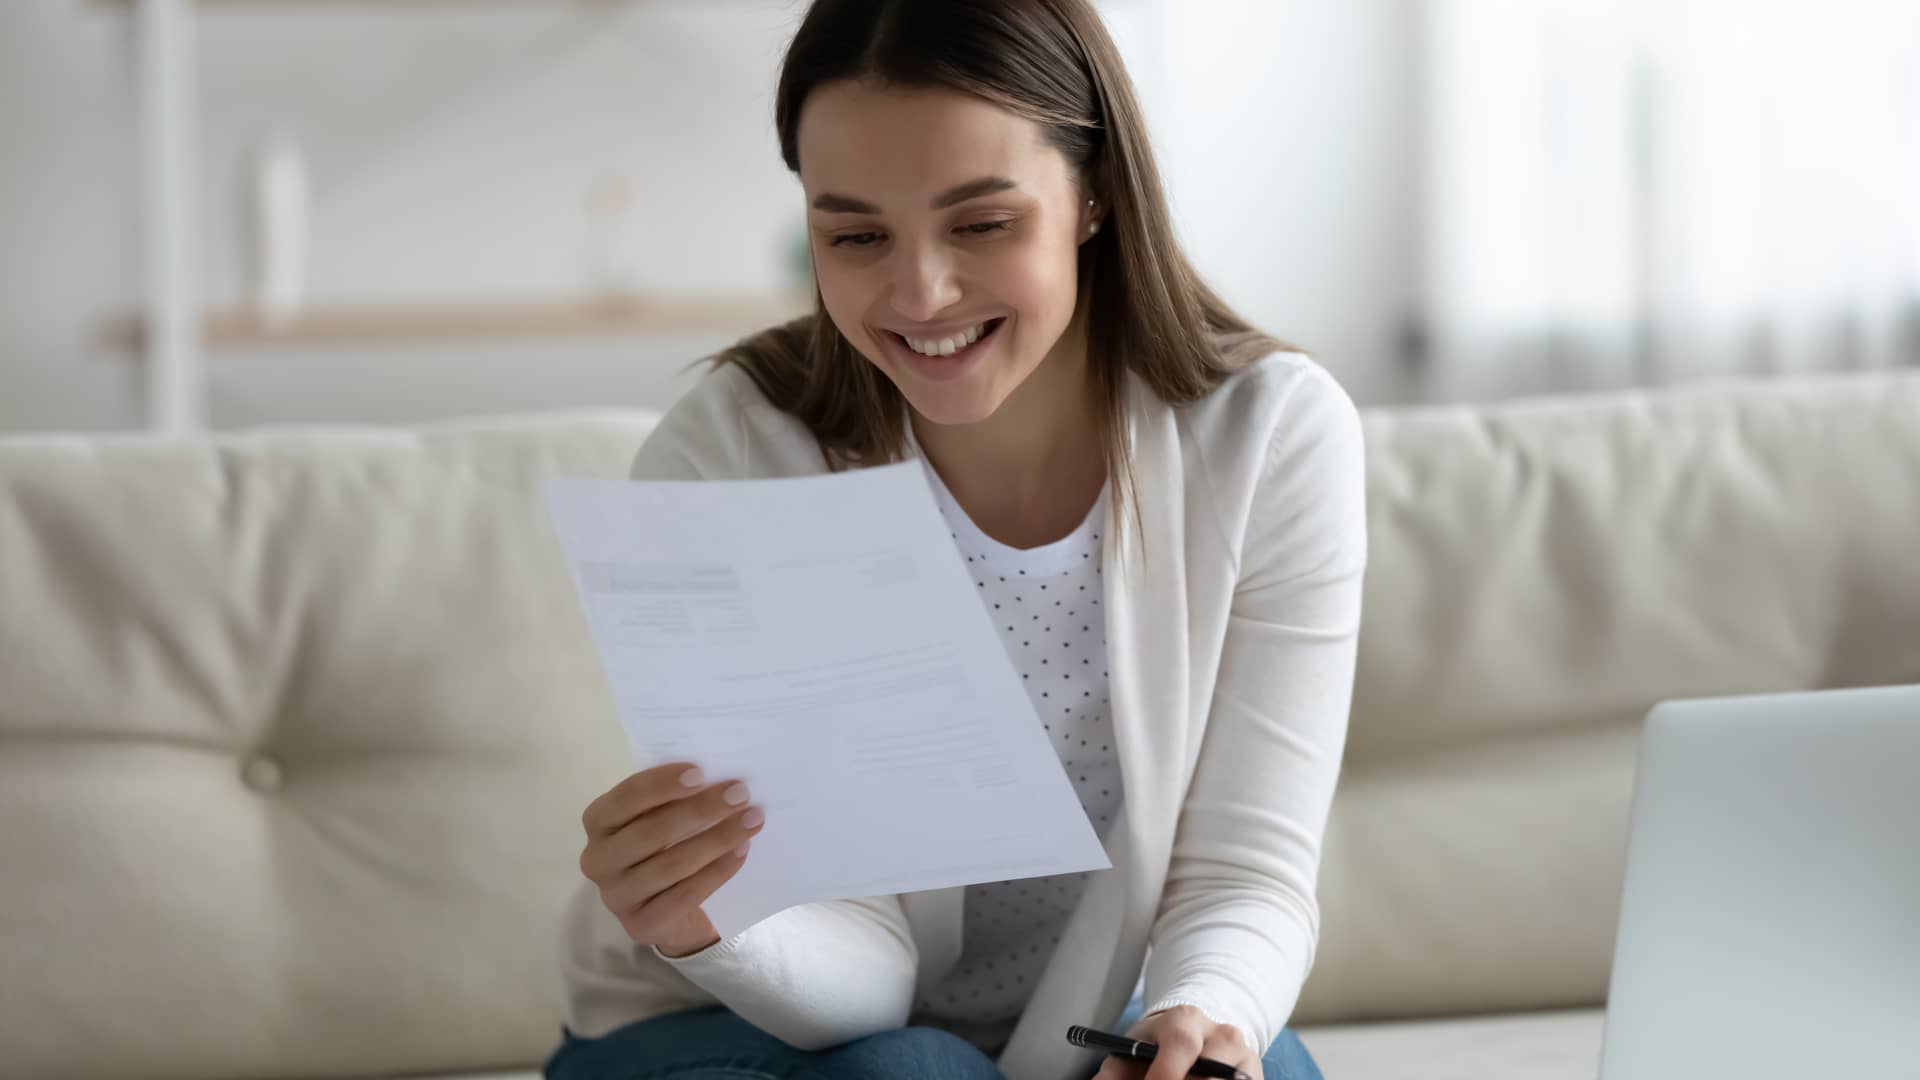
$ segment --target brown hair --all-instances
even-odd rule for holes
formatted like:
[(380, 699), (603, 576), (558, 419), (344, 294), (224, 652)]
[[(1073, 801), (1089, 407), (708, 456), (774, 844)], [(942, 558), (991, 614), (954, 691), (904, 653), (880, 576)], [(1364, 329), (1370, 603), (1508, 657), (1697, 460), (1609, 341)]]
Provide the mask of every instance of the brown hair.
[[(1161, 400), (1177, 406), (1201, 398), (1237, 370), (1286, 345), (1251, 328), (1204, 283), (1177, 244), (1141, 112), (1118, 51), (1088, 0), (813, 0), (786, 53), (775, 99), (775, 118), (785, 165), (798, 174), (797, 132), (802, 105), (815, 86), (860, 77), (893, 86), (945, 88), (971, 94), (1038, 123), (1108, 210), (1104, 226), (1080, 248), (1078, 306), (1086, 313), (1088, 364), (1100, 398), (1116, 521), (1132, 481), (1125, 431), (1125, 369), (1135, 371)], [(903, 398), (895, 386), (849, 344), (823, 309), (816, 290), (816, 313), (748, 337), (711, 360), (741, 365), (774, 405), (804, 421), (832, 467), (899, 461), (905, 451)]]

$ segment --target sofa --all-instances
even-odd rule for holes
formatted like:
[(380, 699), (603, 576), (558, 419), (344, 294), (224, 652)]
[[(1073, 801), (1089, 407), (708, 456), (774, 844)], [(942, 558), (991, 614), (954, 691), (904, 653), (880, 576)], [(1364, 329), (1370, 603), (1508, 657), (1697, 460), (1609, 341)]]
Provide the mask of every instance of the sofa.
[[(535, 487), (544, 476), (621, 477), (652, 416), (602, 410), (392, 428), (280, 428), (193, 437), (33, 435), (0, 439), (0, 1077), (199, 1078), (531, 1076), (561, 1032), (556, 923), (577, 872), (581, 807), (628, 769), (625, 745)], [(1293, 1022), (1331, 1080), (1571, 1080), (1595, 1075), (1640, 722), (1650, 704), (1671, 697), (1920, 681), (1920, 372), (1740, 382), (1498, 404), (1367, 411), (1372, 551), (1348, 752), (1324, 850), (1321, 950)]]

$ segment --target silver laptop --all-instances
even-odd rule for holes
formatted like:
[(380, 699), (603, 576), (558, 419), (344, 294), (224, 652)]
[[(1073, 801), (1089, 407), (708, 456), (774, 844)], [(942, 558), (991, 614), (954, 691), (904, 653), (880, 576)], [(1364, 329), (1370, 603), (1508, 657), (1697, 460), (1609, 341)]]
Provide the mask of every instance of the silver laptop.
[(1920, 686), (1666, 702), (1648, 716), (1635, 788), (1627, 862), (1602, 1052), (1602, 1080), (1781, 1080), (1920, 1078)]

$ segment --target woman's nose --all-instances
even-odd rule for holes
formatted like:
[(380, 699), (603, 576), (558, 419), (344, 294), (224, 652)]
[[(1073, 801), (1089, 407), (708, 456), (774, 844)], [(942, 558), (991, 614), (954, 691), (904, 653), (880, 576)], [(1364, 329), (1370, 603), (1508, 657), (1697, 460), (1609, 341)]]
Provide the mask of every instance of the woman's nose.
[(935, 247), (903, 248), (898, 252), (893, 285), (893, 306), (903, 318), (914, 321), (931, 321), (960, 299), (960, 289), (949, 259)]

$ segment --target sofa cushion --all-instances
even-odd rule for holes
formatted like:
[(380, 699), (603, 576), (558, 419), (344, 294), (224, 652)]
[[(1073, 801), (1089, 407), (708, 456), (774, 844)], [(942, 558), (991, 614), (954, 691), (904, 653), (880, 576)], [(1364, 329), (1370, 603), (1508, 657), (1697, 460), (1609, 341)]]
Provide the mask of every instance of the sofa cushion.
[(1593, 1009), (1498, 1015), (1448, 1020), (1355, 1024), (1300, 1029), (1299, 1035), (1325, 1076), (1337, 1080), (1587, 1080), (1593, 1080), (1597, 1072), (1603, 1032), (1603, 1010)]
[(1320, 951), (1295, 1018), (1298, 1024), (1599, 1005), (1606, 994), (1639, 729), (1649, 706), (1674, 697), (1920, 682), (1920, 371), (1711, 384), (1663, 390), (1367, 413), (1370, 555), (1349, 746), (1323, 852)]
[(194, 440), (37, 437), (0, 441), (0, 921), (0, 1073), (40, 1077), (267, 1077), (524, 1067), (560, 1038), (556, 916), (577, 874), (580, 808), (629, 764), (562, 559), (534, 491), (544, 475), (621, 477), (652, 418), (606, 414), (395, 430), (276, 431)]

